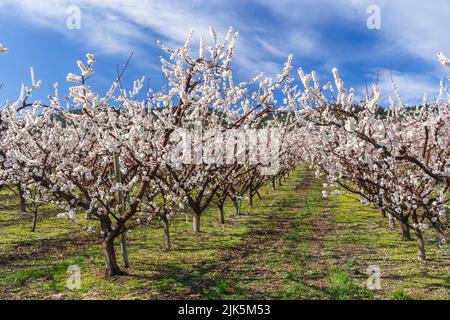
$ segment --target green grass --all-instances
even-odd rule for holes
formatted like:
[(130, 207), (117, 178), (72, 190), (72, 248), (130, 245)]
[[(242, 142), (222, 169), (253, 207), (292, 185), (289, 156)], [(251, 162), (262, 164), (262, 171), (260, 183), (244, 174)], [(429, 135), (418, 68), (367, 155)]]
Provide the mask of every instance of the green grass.
[(373, 293), (367, 289), (356, 284), (350, 274), (344, 271), (337, 269), (332, 269), (331, 274), (329, 278), (330, 282), (330, 286), (326, 289), (327, 293), (332, 300), (340, 300), (363, 299), (373, 299)]
[[(387, 219), (381, 219), (379, 211), (359, 202), (355, 195), (344, 192), (341, 195), (330, 200), (335, 224), (335, 234), (330, 242), (329, 250), (335, 253), (331, 260), (334, 265), (343, 265), (345, 271), (350, 273), (362, 286), (367, 279), (366, 269), (370, 266), (379, 266), (381, 273), (381, 290), (372, 291), (376, 299), (448, 299), (450, 295), (450, 258), (444, 254), (448, 248), (439, 247), (434, 240), (431, 231), (425, 233), (428, 261), (424, 263), (419, 261), (417, 257), (417, 246), (415, 241), (406, 242), (401, 240), (401, 231), (398, 225), (395, 231), (389, 229)], [(344, 264), (350, 261), (354, 261), (352, 267)]]
[[(426, 265), (417, 261), (415, 242), (402, 243), (399, 231), (391, 232), (387, 226), (387, 222), (379, 217), (379, 212), (359, 203), (355, 197), (346, 193), (328, 200), (321, 198), (321, 181), (314, 179), (309, 171), (302, 167), (297, 169), (275, 192), (270, 185), (262, 189), (262, 200), (256, 199), (253, 209), (243, 203), (243, 215), (235, 217), (231, 202), (226, 205), (226, 225), (218, 224), (218, 210), (212, 207), (202, 218), (202, 232), (200, 236), (193, 235), (191, 220), (186, 224), (184, 216), (177, 216), (173, 221), (171, 229), (173, 251), (165, 252), (163, 245), (163, 231), (160, 226), (138, 229), (128, 234), (131, 267), (125, 277), (106, 278), (103, 274), (103, 261), (100, 245), (92, 238), (84, 236), (67, 220), (54, 217), (57, 213), (46, 207), (36, 233), (30, 231), (31, 219), (18, 217), (16, 200), (3, 189), (0, 205), (0, 299), (29, 298), (68, 299), (280, 299), (449, 299), (449, 262), (429, 237), (427, 245), (430, 260)], [(381, 290), (373, 291), (366, 289), (368, 265), (378, 265), (381, 270)], [(71, 264), (81, 267), (81, 289), (72, 291), (67, 288), (67, 269)], [(121, 264), (119, 245), (117, 246), (118, 257)]]
[(411, 300), (412, 298), (406, 293), (404, 289), (395, 289), (397, 290), (393, 290), (390, 294), (390, 298), (393, 300)]

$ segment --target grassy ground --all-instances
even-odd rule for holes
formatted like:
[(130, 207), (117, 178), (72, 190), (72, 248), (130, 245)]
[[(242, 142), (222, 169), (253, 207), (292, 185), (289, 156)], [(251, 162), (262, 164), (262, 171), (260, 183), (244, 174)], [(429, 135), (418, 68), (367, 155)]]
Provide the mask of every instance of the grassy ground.
[[(57, 218), (51, 208), (46, 208), (35, 234), (30, 231), (31, 217), (19, 217), (14, 198), (4, 190), (0, 194), (0, 299), (29, 298), (72, 299), (259, 299), (448, 299), (450, 295), (450, 269), (449, 256), (429, 239), (428, 244), (429, 261), (421, 264), (416, 258), (415, 242), (402, 242), (399, 231), (389, 231), (386, 221), (379, 217), (379, 213), (346, 193), (327, 200), (321, 198), (321, 183), (313, 178), (309, 170), (297, 169), (275, 192), (268, 186), (262, 190), (262, 200), (256, 199), (253, 209), (243, 205), (243, 215), (235, 216), (230, 204), (226, 207), (227, 223), (223, 226), (218, 223), (217, 210), (211, 209), (202, 219), (203, 233), (199, 236), (193, 236), (190, 222), (186, 224), (184, 216), (177, 217), (172, 224), (173, 251), (167, 254), (162, 247), (163, 234), (161, 228), (148, 228), (136, 230), (129, 235), (130, 263), (129, 276), (106, 279), (103, 275), (103, 265), (100, 247), (92, 237), (80, 235), (76, 228), (63, 219)], [(78, 265), (81, 269), (81, 290), (71, 291), (66, 287), (67, 269), (69, 265)], [(379, 267), (381, 272), (381, 290), (370, 291), (366, 287), (367, 269), (370, 265)]]

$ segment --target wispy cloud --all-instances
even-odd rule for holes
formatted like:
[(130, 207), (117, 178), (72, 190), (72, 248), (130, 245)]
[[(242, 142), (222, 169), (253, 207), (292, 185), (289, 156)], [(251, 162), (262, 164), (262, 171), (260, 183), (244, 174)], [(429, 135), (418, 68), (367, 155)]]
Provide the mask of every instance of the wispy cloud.
[[(307, 69), (316, 69), (323, 74), (334, 66), (346, 68), (351, 75), (352, 81), (358, 77), (360, 82), (364, 80), (362, 70), (373, 68), (387, 69), (392, 62), (397, 73), (399, 88), (405, 82), (404, 95), (411, 95), (430, 91), (432, 85), (446, 75), (435, 59), (435, 52), (442, 50), (450, 54), (450, 44), (447, 39), (450, 28), (450, 7), (445, 0), (436, 0), (432, 3), (420, 1), (350, 0), (325, 1), (281, 0), (274, 2), (259, 0), (240, 2), (216, 0), (205, 1), (157, 0), (40, 0), (1, 0), (1, 15), (11, 15), (30, 23), (59, 32), (81, 46), (93, 48), (102, 53), (124, 55), (137, 48), (146, 53), (160, 39), (170, 46), (180, 46), (192, 27), (198, 36), (207, 35), (209, 25), (214, 25), (220, 35), (224, 36), (230, 25), (241, 31), (236, 50), (235, 63), (238, 72), (247, 78), (261, 71), (272, 76), (279, 72), (288, 53), (294, 53), (294, 64), (307, 64)], [(67, 8), (71, 5), (77, 5), (81, 8), (82, 30), (74, 32), (66, 28)], [(367, 7), (374, 4), (380, 6), (382, 30), (370, 31), (366, 28)], [(421, 77), (413, 75), (420, 70)], [(407, 79), (413, 81), (406, 86)]]
[(419, 1), (383, 1), (383, 8), (382, 12), (383, 22), (383, 28), (387, 31), (383, 34), (393, 45), (393, 50), (402, 51), (432, 61), (436, 61), (435, 56), (435, 52), (442, 51), (450, 52), (450, 43), (448, 40), (448, 32), (450, 28), (450, 7), (448, 1), (442, 0), (434, 0), (433, 2)]
[[(224, 1), (189, 1), (116, 1), (84, 0), (72, 1), (64, 0), (56, 1), (50, 0), (36, 1), (28, 0), (20, 1), (4, 0), (3, 5), (8, 7), (9, 14), (24, 17), (29, 22), (58, 31), (81, 44), (85, 44), (91, 47), (95, 46), (101, 52), (112, 54), (129, 52), (139, 46), (144, 45), (153, 45), (156, 39), (160, 39), (170, 46), (178, 46), (182, 44), (190, 29), (194, 29), (198, 35), (206, 35), (210, 25), (214, 25), (219, 35), (224, 36), (231, 25), (241, 31), (236, 52), (236, 63), (247, 74), (262, 71), (272, 75), (283, 65), (281, 59), (287, 57), (286, 45), (290, 43), (290, 48), (299, 50), (304, 53), (309, 52), (315, 45), (315, 40), (304, 31), (301, 35), (298, 31), (261, 28), (262, 21), (258, 20), (252, 23), (248, 15), (244, 14)], [(67, 8), (73, 4), (78, 5), (81, 10), (82, 29), (77, 34), (66, 28)]]

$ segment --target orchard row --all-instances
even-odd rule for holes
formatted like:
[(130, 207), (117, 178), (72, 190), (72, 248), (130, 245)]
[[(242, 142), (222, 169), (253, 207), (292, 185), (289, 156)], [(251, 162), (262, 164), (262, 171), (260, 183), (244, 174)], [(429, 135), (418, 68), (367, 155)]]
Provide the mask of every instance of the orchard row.
[[(230, 198), (239, 214), (242, 200), (246, 197), (251, 205), (259, 189), (268, 182), (274, 185), (301, 163), (309, 163), (324, 180), (323, 197), (331, 196), (343, 188), (359, 195), (362, 200), (378, 207), (393, 225), (396, 220), (402, 227), (404, 240), (410, 240), (412, 232), (418, 243), (420, 259), (426, 259), (424, 231), (430, 228), (442, 246), (449, 241), (448, 225), (450, 173), (450, 110), (447, 91), (442, 83), (440, 97), (435, 101), (413, 108), (403, 105), (399, 95), (389, 99), (390, 108), (382, 108), (382, 95), (377, 85), (360, 101), (355, 101), (353, 89), (346, 89), (337, 69), (333, 69), (335, 84), (320, 85), (316, 72), (306, 74), (298, 68), (298, 78), (292, 74), (291, 55), (276, 79), (264, 78), (262, 74), (247, 82), (236, 83), (233, 77), (232, 60), (238, 34), (230, 30), (223, 41), (219, 41), (212, 27), (210, 46), (201, 38), (198, 54), (192, 55), (192, 32), (183, 47), (173, 50), (160, 43), (165, 55), (161, 60), (167, 88), (155, 91), (145, 87), (144, 78), (135, 81), (131, 89), (125, 89), (122, 80), (128, 61), (104, 96), (94, 92), (90, 85), (94, 72), (95, 57), (88, 53), (86, 62), (78, 61), (79, 74), (68, 74), (67, 80), (73, 83), (68, 96), (60, 97), (57, 83), (47, 102), (32, 101), (32, 93), (42, 85), (31, 71), (31, 86), (23, 87), (19, 99), (7, 102), (0, 112), (0, 186), (14, 188), (18, 192), (22, 211), (30, 211), (35, 217), (34, 230), (40, 205), (50, 204), (61, 209), (61, 215), (97, 236), (102, 242), (107, 275), (121, 275), (122, 271), (117, 262), (114, 242), (120, 237), (125, 264), (128, 264), (126, 233), (132, 229), (149, 225), (155, 220), (161, 221), (165, 231), (165, 246), (170, 251), (170, 220), (176, 214), (192, 215), (194, 233), (201, 231), (201, 217), (207, 209), (216, 205), (220, 222), (225, 223), (224, 204)], [(236, 133), (226, 144), (226, 151), (232, 161), (215, 161), (224, 151), (223, 137), (228, 137), (230, 132)], [(189, 161), (177, 156), (185, 151), (201, 161)], [(450, 66), (450, 61), (439, 53), (439, 58), (444, 65)], [(196, 135), (196, 128), (200, 125), (204, 134)], [(239, 139), (241, 132), (255, 132)], [(216, 146), (206, 152), (203, 146)]]

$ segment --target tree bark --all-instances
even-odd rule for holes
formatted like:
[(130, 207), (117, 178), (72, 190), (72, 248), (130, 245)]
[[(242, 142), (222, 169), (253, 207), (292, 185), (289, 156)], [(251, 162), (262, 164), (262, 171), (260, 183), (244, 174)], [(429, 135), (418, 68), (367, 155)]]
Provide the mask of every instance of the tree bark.
[(235, 214), (237, 215), (241, 215), (241, 203), (242, 199), (234, 199), (232, 200), (235, 210)]
[(26, 211), (26, 206), (24, 194), (23, 190), (20, 185), (17, 185), (19, 197), (19, 212), (20, 214), (24, 214)]
[(418, 254), (419, 258), (421, 261), (425, 261), (426, 259), (425, 244), (422, 231), (417, 227), (413, 230), (415, 230), (415, 233), (418, 245)]
[(37, 223), (37, 212), (34, 212), (33, 215), (33, 219), (31, 231), (34, 232), (35, 232)]
[(115, 250), (114, 243), (114, 239), (105, 239), (103, 242), (103, 250), (105, 262), (105, 274), (108, 276), (113, 276), (122, 275), (124, 274), (121, 270), (117, 263)]
[(166, 216), (162, 216), (161, 219), (164, 229), (164, 233), (165, 247), (166, 251), (170, 251), (171, 249), (170, 230), (170, 224), (169, 220)]
[(218, 205), (219, 210), (219, 214), (220, 222), (221, 224), (225, 224), (224, 209), (224, 205), (223, 203)]
[[(125, 268), (129, 267), (128, 247), (127, 240), (127, 234), (128, 233), (124, 232), (121, 235), (121, 243), (122, 255)], [(122, 182), (122, 175), (120, 169), (120, 163), (118, 155), (114, 152), (113, 157), (115, 176), (116, 182), (121, 184)], [(119, 209), (120, 215), (123, 215), (126, 209), (125, 206), (125, 201), (123, 193), (120, 189), (117, 192), (117, 199), (119, 203)]]
[(419, 258), (422, 262), (426, 260), (425, 246), (423, 235), (423, 234), (419, 227), (419, 223), (416, 210), (412, 210), (411, 214), (413, 222), (414, 222), (414, 229), (417, 242), (418, 246), (418, 254)]
[(121, 246), (122, 254), (124, 265), (125, 268), (129, 268), (129, 261), (128, 250), (127, 237), (127, 233), (126, 231), (121, 234)]
[(238, 201), (233, 197), (232, 200), (233, 205), (235, 209), (235, 214), (238, 215), (240, 214), (239, 209)]
[(198, 235), (201, 232), (200, 227), (200, 222), (201, 214), (199, 213), (194, 213), (193, 220), (193, 228), (194, 234)]
[(248, 190), (248, 205), (250, 208), (253, 207), (253, 194), (254, 196), (253, 182), (254, 178), (252, 177), (250, 181), (250, 184)]
[(412, 240), (410, 232), (410, 229), (407, 223), (402, 221), (401, 225), (402, 227), (402, 237), (403, 241), (410, 241)]

